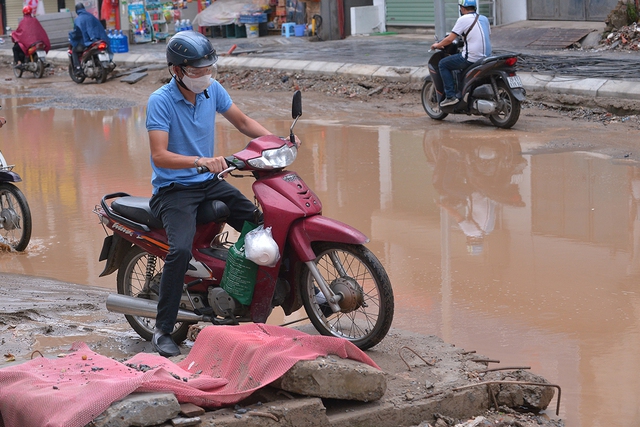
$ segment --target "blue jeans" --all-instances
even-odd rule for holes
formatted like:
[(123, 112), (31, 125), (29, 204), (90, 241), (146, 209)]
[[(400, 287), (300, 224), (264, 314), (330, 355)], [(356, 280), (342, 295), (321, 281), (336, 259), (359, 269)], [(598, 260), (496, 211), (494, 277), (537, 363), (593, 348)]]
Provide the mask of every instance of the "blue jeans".
[(461, 53), (459, 53), (443, 58), (439, 63), (439, 71), (443, 82), (446, 98), (455, 98), (456, 96), (454, 77), (452, 71), (455, 70), (463, 70), (470, 66), (472, 63), (464, 58)]
[(240, 232), (245, 221), (257, 222), (259, 213), (256, 206), (237, 189), (227, 182), (214, 178), (203, 183), (186, 186), (175, 183), (161, 189), (150, 199), (150, 206), (154, 215), (162, 219), (169, 245), (169, 250), (165, 263), (160, 283), (160, 292), (156, 323), (156, 328), (166, 333), (172, 332), (176, 320), (183, 289), (184, 278), (191, 256), (191, 251), (196, 229), (196, 215), (198, 207), (202, 202), (209, 200), (221, 200), (230, 208), (230, 215), (227, 223), (236, 230)]

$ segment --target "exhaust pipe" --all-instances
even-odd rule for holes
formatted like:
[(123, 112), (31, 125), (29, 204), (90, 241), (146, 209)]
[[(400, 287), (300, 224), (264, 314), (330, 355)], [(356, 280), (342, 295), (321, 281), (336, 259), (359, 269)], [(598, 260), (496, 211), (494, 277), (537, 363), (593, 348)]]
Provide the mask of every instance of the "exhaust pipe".
[[(157, 315), (157, 301), (118, 294), (109, 294), (106, 303), (107, 310), (112, 312), (142, 317), (153, 318), (155, 319)], [(177, 317), (177, 321), (192, 322), (197, 322), (205, 320), (204, 316), (198, 315), (192, 312), (183, 309), (179, 309)]]

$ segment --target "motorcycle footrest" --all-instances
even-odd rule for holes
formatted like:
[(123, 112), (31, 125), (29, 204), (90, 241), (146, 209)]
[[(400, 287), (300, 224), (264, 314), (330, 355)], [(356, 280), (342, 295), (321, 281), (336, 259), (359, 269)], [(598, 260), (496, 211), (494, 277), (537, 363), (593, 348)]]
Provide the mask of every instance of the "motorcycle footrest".
[(215, 325), (239, 325), (239, 323), (237, 319), (233, 318), (212, 318), (211, 322)]

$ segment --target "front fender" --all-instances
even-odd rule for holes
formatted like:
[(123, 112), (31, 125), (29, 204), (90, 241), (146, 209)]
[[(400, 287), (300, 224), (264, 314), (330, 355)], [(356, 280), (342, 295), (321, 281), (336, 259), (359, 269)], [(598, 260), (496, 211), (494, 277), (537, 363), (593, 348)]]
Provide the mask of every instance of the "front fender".
[(10, 171), (0, 170), (0, 182), (21, 182), (22, 180), (18, 174), (12, 171)]
[(339, 221), (335, 220), (319, 215), (315, 215), (310, 217), (302, 218), (294, 223), (291, 227), (288, 238), (288, 242), (292, 248), (298, 255), (302, 262), (315, 260), (316, 256), (310, 244), (316, 241), (324, 241), (351, 244), (364, 244), (368, 242), (369, 238), (359, 231), (352, 227)]

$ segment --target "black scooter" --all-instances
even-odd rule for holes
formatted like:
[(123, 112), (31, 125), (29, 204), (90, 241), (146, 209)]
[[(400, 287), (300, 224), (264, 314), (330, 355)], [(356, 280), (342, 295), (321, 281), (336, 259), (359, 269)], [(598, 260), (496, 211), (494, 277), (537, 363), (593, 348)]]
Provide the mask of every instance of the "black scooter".
[(463, 47), (463, 42), (456, 40), (451, 44), (433, 54), (428, 63), (429, 76), (425, 78), (421, 94), (422, 104), (429, 117), (436, 120), (442, 120), (449, 114), (481, 115), (489, 118), (495, 126), (506, 129), (511, 128), (519, 118), (522, 103), (525, 99), (526, 92), (520, 79), (516, 74), (517, 55), (511, 54), (487, 57), (474, 63), (464, 71), (454, 71), (454, 79), (456, 83), (459, 102), (455, 105), (440, 107), (439, 103), (445, 98), (444, 87), (439, 71), (438, 65), (441, 59), (451, 54), (457, 53)]

